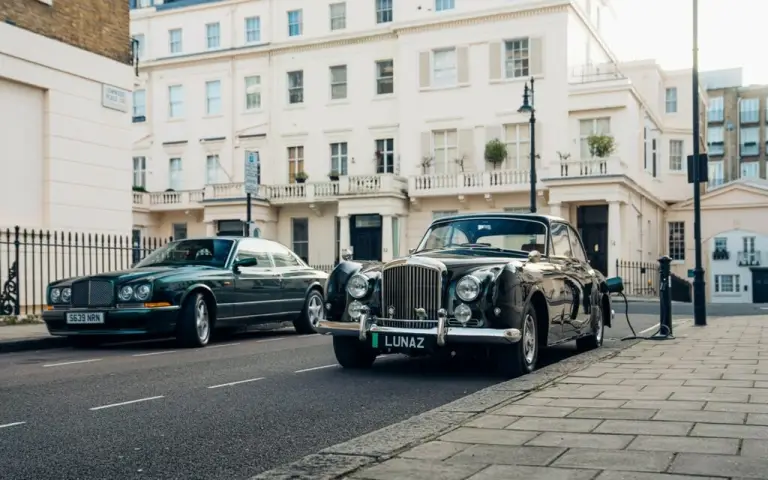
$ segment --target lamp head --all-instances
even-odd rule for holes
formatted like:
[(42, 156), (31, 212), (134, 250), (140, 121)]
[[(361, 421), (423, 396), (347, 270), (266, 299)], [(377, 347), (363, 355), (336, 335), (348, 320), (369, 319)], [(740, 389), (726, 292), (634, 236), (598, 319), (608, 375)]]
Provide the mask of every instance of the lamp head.
[(530, 113), (533, 109), (531, 105), (529, 100), (530, 96), (528, 83), (526, 82), (524, 89), (523, 102), (522, 106), (518, 109), (518, 113)]

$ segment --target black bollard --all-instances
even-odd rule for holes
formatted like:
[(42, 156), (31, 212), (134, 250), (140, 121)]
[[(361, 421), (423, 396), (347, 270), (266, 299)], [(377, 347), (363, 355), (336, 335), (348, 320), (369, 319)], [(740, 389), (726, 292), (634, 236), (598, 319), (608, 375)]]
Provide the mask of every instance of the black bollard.
[(659, 284), (660, 306), (660, 327), (659, 336), (665, 337), (672, 336), (673, 332), (672, 321), (672, 306), (671, 283), (671, 258), (668, 256), (662, 256), (659, 260)]

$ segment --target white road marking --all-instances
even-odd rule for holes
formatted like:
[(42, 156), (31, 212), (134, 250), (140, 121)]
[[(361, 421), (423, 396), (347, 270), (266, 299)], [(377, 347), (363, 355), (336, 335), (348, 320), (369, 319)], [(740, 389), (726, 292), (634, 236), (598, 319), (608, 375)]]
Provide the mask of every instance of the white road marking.
[(56, 363), (52, 364), (44, 364), (43, 367), (45, 368), (49, 367), (53, 367), (69, 365), (87, 363), (95, 362), (103, 360), (100, 358), (96, 359), (92, 359), (73, 361)]
[(171, 353), (175, 353), (175, 351), (161, 351), (157, 352), (151, 352), (149, 353), (135, 354), (131, 356), (138, 357), (151, 356), (165, 354)]
[(0, 425), (0, 429), (10, 427), (22, 425), (27, 423), (25, 422), (13, 422), (15, 423), (11, 423)]
[(157, 399), (164, 398), (164, 396), (153, 396), (155, 397), (150, 397), (134, 400), (123, 402), (106, 405), (91, 408), (88, 410), (94, 411), (109, 408), (143, 402)]
[(209, 348), (217, 348), (233, 346), (240, 345), (239, 341), (238, 343), (221, 344), (215, 345), (211, 345), (207, 347)]
[(337, 366), (337, 364), (331, 364), (333, 365), (329, 365), (314, 367), (295, 371), (294, 373), (300, 373), (312, 371), (329, 368)]
[(284, 340), (290, 337), (279, 337), (275, 338), (263, 339), (255, 341), (255, 343), (261, 343), (274, 341), (283, 340)]
[(206, 387), (209, 389), (212, 389), (235, 385), (263, 380), (266, 377), (258, 377), (260, 378), (256, 378), (238, 381), (223, 384)]

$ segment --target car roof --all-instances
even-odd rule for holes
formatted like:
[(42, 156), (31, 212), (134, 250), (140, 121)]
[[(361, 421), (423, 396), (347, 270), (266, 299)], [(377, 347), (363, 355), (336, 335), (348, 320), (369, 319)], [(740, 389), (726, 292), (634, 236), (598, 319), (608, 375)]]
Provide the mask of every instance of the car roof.
[(464, 220), (479, 218), (495, 218), (518, 219), (535, 220), (540, 221), (548, 225), (552, 222), (561, 222), (568, 223), (564, 218), (550, 215), (534, 213), (521, 213), (499, 212), (475, 212), (471, 213), (450, 215), (433, 220), (433, 224), (438, 222)]
[(271, 240), (263, 238), (253, 237), (231, 236), (208, 236), (206, 237), (189, 237), (184, 239), (176, 240), (177, 241), (188, 241), (207, 240), (218, 239), (235, 241), (236, 242), (244, 240), (250, 240), (257, 241), (265, 243), (278, 243)]

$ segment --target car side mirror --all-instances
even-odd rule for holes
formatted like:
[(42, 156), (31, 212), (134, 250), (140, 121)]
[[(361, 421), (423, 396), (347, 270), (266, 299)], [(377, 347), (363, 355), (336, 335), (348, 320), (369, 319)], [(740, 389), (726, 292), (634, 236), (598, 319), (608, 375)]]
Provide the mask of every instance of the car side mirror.
[(244, 259), (236, 260), (234, 263), (233, 267), (236, 269), (240, 267), (254, 267), (258, 265), (258, 260), (255, 258), (242, 258)]

